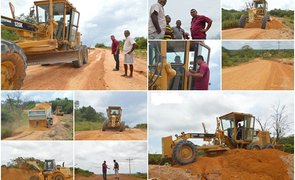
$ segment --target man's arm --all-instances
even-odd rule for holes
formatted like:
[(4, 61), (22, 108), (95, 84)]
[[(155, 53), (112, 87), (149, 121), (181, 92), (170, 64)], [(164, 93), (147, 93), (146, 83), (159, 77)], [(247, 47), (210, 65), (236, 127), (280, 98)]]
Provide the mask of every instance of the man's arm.
[(207, 25), (205, 29), (201, 30), (201, 31), (206, 33), (210, 28), (212, 24), (212, 20), (208, 18)]
[(119, 43), (117, 43), (117, 45), (115, 53), (117, 55), (119, 51)]
[(195, 71), (190, 70), (188, 73), (188, 76), (193, 76), (194, 77), (201, 78), (205, 75), (204, 74), (200, 73), (198, 73)]
[(135, 48), (136, 48), (136, 44), (134, 42), (132, 45), (132, 49), (126, 54), (128, 54), (132, 53)]
[(158, 18), (158, 12), (154, 11), (151, 15), (151, 18), (152, 22), (156, 29), (158, 34), (162, 33), (161, 32), (161, 29), (159, 25)]

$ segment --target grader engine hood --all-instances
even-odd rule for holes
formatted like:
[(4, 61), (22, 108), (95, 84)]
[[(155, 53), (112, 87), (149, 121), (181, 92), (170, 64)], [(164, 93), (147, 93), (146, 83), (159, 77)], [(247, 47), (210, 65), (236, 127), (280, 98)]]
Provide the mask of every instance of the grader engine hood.
[(116, 126), (117, 116), (115, 115), (111, 115), (110, 120), (111, 126), (114, 127)]

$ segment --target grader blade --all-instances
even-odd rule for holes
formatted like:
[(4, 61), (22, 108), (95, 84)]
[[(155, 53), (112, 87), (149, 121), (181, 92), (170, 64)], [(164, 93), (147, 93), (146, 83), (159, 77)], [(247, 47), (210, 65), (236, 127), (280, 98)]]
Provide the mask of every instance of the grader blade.
[(67, 51), (61, 51), (49, 52), (45, 52), (38, 54), (33, 54), (27, 55), (28, 61), (28, 65), (32, 65), (47, 64), (66, 63), (75, 61), (79, 60), (80, 56), (80, 54), (79, 50), (69, 50)]

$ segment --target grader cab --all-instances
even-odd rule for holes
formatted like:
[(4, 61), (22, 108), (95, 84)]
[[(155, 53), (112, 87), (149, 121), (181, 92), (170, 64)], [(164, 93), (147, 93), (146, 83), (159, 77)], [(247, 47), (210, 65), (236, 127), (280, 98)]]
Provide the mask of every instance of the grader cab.
[[(175, 139), (172, 138), (172, 136), (162, 137), (162, 158), (168, 160), (173, 163), (181, 164), (183, 165), (191, 163), (195, 161), (197, 157), (197, 151), (204, 151), (208, 155), (214, 154), (218, 154), (231, 149), (241, 148), (250, 150), (271, 149), (275, 148), (280, 149), (280, 145), (275, 145), (275, 143), (271, 141), (270, 134), (268, 131), (264, 131), (254, 130), (255, 117), (253, 115), (249, 114), (234, 112), (232, 112), (225, 115), (216, 118), (217, 120), (217, 128), (215, 133), (208, 133), (203, 125), (204, 129), (204, 133), (185, 133), (183, 132), (179, 135), (175, 135)], [(202, 140), (209, 143), (206, 145), (198, 146), (193, 143), (188, 139), (197, 139), (195, 138), (204, 139)]]
[(194, 85), (194, 78), (187, 76), (189, 70), (194, 70), (195, 72), (198, 68), (196, 57), (200, 55), (204, 57), (205, 62), (209, 65), (210, 55), (210, 47), (201, 41), (149, 41), (149, 76), (148, 78), (149, 90), (189, 90), (193, 89)]
[(122, 108), (119, 106), (109, 106), (106, 111), (107, 113), (108, 118), (103, 124), (102, 131), (106, 131), (108, 129), (112, 129), (119, 130), (121, 132), (125, 130), (125, 122), (123, 121), (121, 121), (122, 112)]
[(1, 76), (1, 86), (2, 90), (20, 89), (26, 74), (26, 67), (30, 65), (46, 65), (60, 63), (72, 63), (74, 67), (78, 68), (87, 63), (88, 59), (88, 47), (81, 44), (81, 35), (78, 31), (80, 14), (74, 6), (67, 0), (43, 0), (43, 1), (34, 1), (35, 6), (30, 8), (29, 17), (24, 21), (15, 18), (14, 10), (14, 6), (10, 3), (12, 18), (3, 16), (1, 16), (1, 28), (15, 31), (17, 33), (18, 39), (15, 43), (7, 40), (1, 40), (1, 65), (2, 69)]
[(267, 25), (267, 22), (270, 21), (270, 17), (267, 14), (268, 4), (266, 0), (253, 0), (253, 2), (251, 3), (246, 3), (246, 13), (241, 16), (240, 19), (240, 24), (239, 24), (241, 28), (254, 28), (261, 27), (261, 29), (265, 29)]

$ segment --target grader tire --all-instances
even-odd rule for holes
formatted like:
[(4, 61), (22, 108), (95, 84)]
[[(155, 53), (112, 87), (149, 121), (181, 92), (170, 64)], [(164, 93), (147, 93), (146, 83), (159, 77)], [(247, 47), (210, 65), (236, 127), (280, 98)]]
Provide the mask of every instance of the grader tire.
[(264, 16), (262, 20), (261, 30), (262, 29), (266, 29), (267, 23), (269, 19), (269, 16)]
[(274, 146), (271, 144), (269, 143), (265, 145), (264, 144), (263, 149), (274, 149)]
[(56, 174), (53, 178), (53, 180), (64, 180), (64, 176), (59, 174), (57, 176)]
[(27, 58), (24, 53), (24, 52), (20, 47), (13, 43), (8, 41), (2, 40), (1, 43), (1, 89), (4, 90), (19, 90), (23, 84), (24, 79), (26, 75), (26, 71), (27, 63), (26, 65), (27, 59)]
[(248, 150), (261, 150), (261, 148), (258, 144), (254, 143), (250, 143), (247, 147)]
[(181, 165), (185, 165), (194, 162), (196, 159), (196, 155), (197, 157), (195, 145), (191, 142), (186, 140), (182, 140), (178, 142), (173, 149), (173, 158), (176, 163)]
[(120, 125), (120, 132), (124, 131), (125, 129), (125, 122), (123, 120)]
[(29, 180), (39, 180), (39, 177), (37, 176), (31, 176)]
[(102, 128), (102, 131), (105, 131), (107, 128), (108, 121), (104, 121)]
[(240, 28), (244, 28), (246, 24), (246, 16), (244, 13), (240, 18), (239, 26)]
[(83, 54), (83, 49), (84, 48), (80, 47), (78, 53), (78, 60), (72, 62), (74, 67), (76, 68), (80, 68), (83, 64), (83, 56), (84, 52)]
[(83, 50), (83, 64), (87, 64), (88, 60), (88, 50), (87, 46), (84, 45), (82, 46)]

